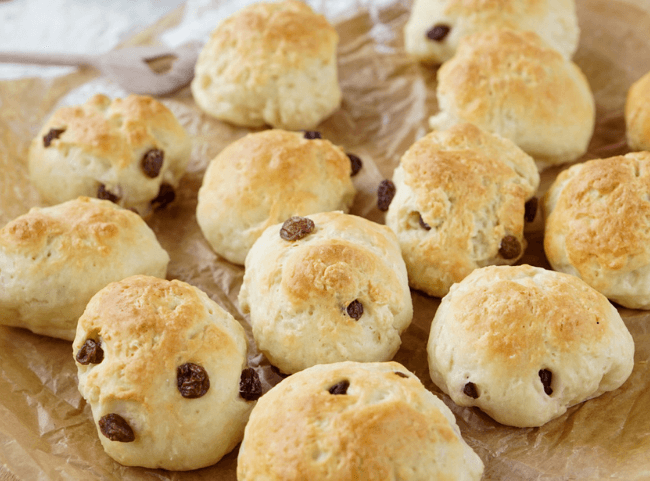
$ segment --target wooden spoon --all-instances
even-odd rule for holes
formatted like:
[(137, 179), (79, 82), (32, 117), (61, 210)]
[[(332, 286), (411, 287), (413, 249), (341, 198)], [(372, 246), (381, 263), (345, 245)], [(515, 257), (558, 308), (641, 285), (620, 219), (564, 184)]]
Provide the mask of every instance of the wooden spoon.
[[(192, 80), (200, 46), (194, 42), (174, 49), (163, 46), (145, 46), (119, 49), (96, 55), (44, 53), (10, 52), (0, 52), (0, 63), (11, 63), (68, 66), (91, 66), (96, 68), (104, 75), (109, 78), (128, 91), (137, 94), (166, 95), (186, 86)], [(147, 62), (164, 57), (176, 57), (170, 69), (163, 73), (158, 73), (151, 69)]]

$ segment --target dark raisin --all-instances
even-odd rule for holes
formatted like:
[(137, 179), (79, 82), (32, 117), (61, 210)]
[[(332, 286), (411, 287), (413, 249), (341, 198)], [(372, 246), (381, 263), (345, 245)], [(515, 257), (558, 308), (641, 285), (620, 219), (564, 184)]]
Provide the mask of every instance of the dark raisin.
[(245, 368), (241, 374), (239, 388), (239, 395), (247, 401), (256, 401), (262, 394), (262, 386), (257, 371), (251, 368)]
[(463, 393), (469, 397), (476, 399), (479, 397), (475, 384), (471, 382), (467, 382), (463, 389)]
[(544, 387), (544, 392), (548, 395), (550, 396), (553, 392), (552, 387), (551, 389), (552, 376), (552, 372), (548, 370), (544, 369), (539, 371), (539, 376), (542, 383)]
[(361, 169), (363, 165), (362, 160), (357, 156), (353, 154), (349, 153), (347, 153), (347, 155), (351, 163), (351, 176), (354, 176), (358, 174), (358, 173)]
[(377, 203), (379, 210), (383, 211), (387, 211), (396, 192), (395, 184), (391, 181), (386, 179), (380, 183), (377, 191), (378, 199)]
[(102, 434), (110, 440), (120, 442), (132, 442), (136, 439), (132, 429), (124, 418), (117, 414), (112, 413), (104, 416), (98, 422)]
[(349, 381), (345, 380), (334, 385), (328, 390), (330, 394), (337, 395), (343, 395), (347, 394), (347, 390), (350, 384)]
[(421, 227), (428, 231), (429, 230), (431, 230), (431, 227), (425, 222), (424, 221), (421, 215), (419, 213), (419, 223)]
[(394, 374), (398, 375), (400, 377), (404, 378), (408, 378), (409, 376), (404, 373), (403, 373), (399, 371), (394, 371)]
[(170, 184), (162, 183), (159, 190), (157, 197), (151, 201), (151, 204), (154, 209), (164, 208), (165, 207), (175, 200), (176, 196), (174, 188)]
[(515, 236), (508, 235), (503, 238), (499, 246), (499, 254), (505, 259), (512, 259), (516, 258), (520, 255), (521, 251), (521, 245)]
[(525, 203), (525, 211), (524, 218), (526, 222), (533, 222), (536, 216), (537, 211), (538, 207), (538, 197), (533, 197)]
[(59, 138), (61, 134), (65, 132), (65, 129), (50, 129), (50, 131), (43, 137), (43, 141), (44, 147), (49, 147), (51, 144), (52, 140), (57, 139)]
[(162, 167), (164, 158), (164, 151), (156, 149), (152, 149), (147, 152), (144, 155), (141, 162), (141, 166), (144, 172), (147, 177), (154, 178), (158, 176)]
[(120, 197), (117, 195), (112, 193), (106, 189), (104, 184), (100, 184), (97, 191), (97, 198), (100, 199), (104, 200), (108, 200), (114, 203), (117, 203)]
[(91, 339), (87, 339), (76, 355), (75, 357), (76, 361), (83, 365), (94, 364), (98, 364), (102, 362), (104, 357), (104, 353), (99, 344), (99, 343)]
[(304, 138), (309, 140), (318, 139), (322, 139), (321, 133), (317, 131), (304, 131)]
[(190, 399), (199, 398), (206, 394), (210, 387), (209, 377), (206, 371), (202, 366), (192, 363), (187, 363), (177, 367), (177, 386), (180, 393), (183, 397)]
[(437, 41), (441, 41), (447, 36), (450, 31), (450, 27), (446, 25), (442, 24), (435, 24), (431, 29), (426, 32), (426, 37), (431, 40)]
[(312, 232), (315, 226), (314, 222), (310, 219), (305, 217), (293, 216), (284, 222), (281, 228), (280, 233), (281, 238), (288, 241), (295, 241), (303, 238)]
[(347, 312), (349, 316), (353, 319), (358, 320), (360, 319), (364, 312), (363, 304), (356, 299), (350, 303), (347, 307)]

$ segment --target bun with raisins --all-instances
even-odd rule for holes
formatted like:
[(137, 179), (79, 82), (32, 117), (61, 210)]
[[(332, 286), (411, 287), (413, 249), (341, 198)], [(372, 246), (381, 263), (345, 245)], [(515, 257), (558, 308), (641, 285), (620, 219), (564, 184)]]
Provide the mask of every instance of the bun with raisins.
[(409, 275), (410, 286), (440, 298), (446, 294), (453, 283), (460, 281), (475, 269), (488, 265), (513, 264), (523, 255), (526, 245), (524, 234), (524, 223), (536, 214), (536, 200), (534, 196), (539, 183), (539, 175), (533, 160), (512, 142), (497, 135), (485, 132), (470, 124), (459, 124), (446, 131), (432, 132), (415, 143), (403, 156), (393, 178), (396, 194), (388, 208), (386, 223), (397, 235)]
[(239, 481), (265, 480), (270, 481), (324, 480), (339, 481), (382, 481), (393, 479), (416, 481), (442, 480), (479, 481), (483, 471), (483, 462), (463, 440), (452, 413), (441, 400), (425, 388), (416, 376), (396, 362), (376, 363), (341, 362), (334, 364), (316, 366), (288, 377), (262, 397), (252, 412), (238, 456), (237, 477)]
[(276, 129), (250, 134), (229, 145), (214, 158), (207, 169), (198, 195), (197, 220), (205, 237), (214, 250), (229, 261), (238, 264), (244, 264), (247, 253), (257, 239), (267, 227), (284, 221), (294, 215), (304, 216), (310, 214), (337, 210), (348, 211), (353, 202), (356, 191), (351, 180), (352, 166), (350, 158), (338, 147), (313, 132), (292, 132)]
[(412, 7), (411, 14), (404, 30), (406, 51), (422, 62), (441, 63), (450, 59), (455, 53), (460, 40), (469, 35), (492, 28), (504, 28), (535, 32), (566, 58), (570, 59), (577, 48), (579, 39), (579, 29), (576, 10), (575, 0), (415, 0)]
[(284, 224), (271, 225), (255, 243), (246, 259), (244, 281), (238, 298), (242, 311), (250, 314), (250, 321), (257, 346), (277, 368), (286, 373), (292, 373), (317, 364), (348, 360), (361, 361), (383, 361), (391, 359), (401, 344), (400, 334), (412, 321), (412, 302), (405, 268), (395, 236), (388, 228), (363, 218), (336, 212), (289, 218)]
[(91, 407), (100, 440), (107, 454), (123, 465), (174, 470), (191, 470), (214, 464), (239, 443), (254, 401), (261, 395), (261, 384), (255, 372), (246, 366), (247, 341), (242, 326), (229, 314), (199, 289), (180, 281), (169, 281), (146, 276), (134, 276), (109, 285), (94, 296), (79, 321), (73, 351), (78, 370), (79, 390)]
[(176, 187), (188, 164), (191, 148), (190, 139), (171, 111), (161, 103), (150, 97), (134, 95), (112, 101), (105, 96), (97, 94), (83, 105), (58, 109), (49, 119), (31, 144), (28, 157), (30, 178), (45, 203), (54, 204), (84, 196), (110, 200), (123, 207), (132, 209), (144, 216), (149, 215), (153, 209), (167, 205), (174, 200)]
[(614, 306), (602, 295), (576, 277), (527, 265), (517, 266), (492, 266), (476, 270), (461, 282), (454, 285), (444, 298), (433, 319), (427, 348), (431, 379), (460, 406), (476, 406), (500, 423), (520, 427), (540, 426), (566, 412), (567, 408), (620, 387), (632, 373), (634, 352), (633, 339)]

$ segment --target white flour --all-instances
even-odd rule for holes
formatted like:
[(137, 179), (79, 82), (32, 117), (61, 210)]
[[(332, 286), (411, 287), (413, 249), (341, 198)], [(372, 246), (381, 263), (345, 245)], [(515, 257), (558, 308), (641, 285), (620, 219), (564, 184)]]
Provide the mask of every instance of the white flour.
[[(0, 2), (0, 51), (27, 51), (75, 53), (99, 53), (110, 50), (121, 40), (138, 29), (154, 23), (158, 18), (183, 2), (179, 0), (12, 0)], [(72, 68), (48, 67), (39, 67), (20, 65), (0, 64), (0, 79), (18, 78), (28, 76), (55, 76), (70, 72)]]

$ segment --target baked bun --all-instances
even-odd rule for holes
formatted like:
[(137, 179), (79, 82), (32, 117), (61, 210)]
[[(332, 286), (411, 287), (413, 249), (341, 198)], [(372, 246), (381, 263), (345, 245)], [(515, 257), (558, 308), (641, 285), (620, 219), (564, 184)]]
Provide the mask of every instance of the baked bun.
[(546, 221), (544, 243), (545, 253), (553, 269), (575, 275), (610, 299), (628, 308), (650, 310), (650, 152), (638, 152), (606, 159), (598, 159), (575, 165), (559, 174), (544, 198)]
[(73, 341), (78, 319), (93, 295), (108, 284), (136, 274), (143, 274), (165, 277), (169, 259), (167, 252), (160, 246), (154, 233), (137, 214), (120, 208), (108, 201), (80, 197), (80, 198), (47, 208), (33, 208), (28, 213), (13, 220), (0, 230), (0, 324), (25, 328), (35, 333)]
[(481, 479), (484, 463), (463, 440), (450, 409), (422, 385), (418, 378), (397, 362), (375, 363), (342, 362), (334, 364), (315, 366), (285, 379), (262, 397), (252, 412), (238, 456), (237, 477), (238, 481), (290, 481), (295, 480), (326, 481), (377, 481), (396, 480), (411, 481), (448, 480), (468, 481)]
[(208, 242), (217, 253), (233, 263), (244, 264), (246, 256), (253, 244), (267, 227), (286, 220), (293, 215), (306, 215), (318, 212), (342, 210), (347, 212), (352, 203), (356, 192), (351, 179), (351, 161), (341, 149), (327, 140), (318, 138), (309, 139), (311, 133), (291, 132), (280, 130), (269, 130), (247, 135), (225, 148), (208, 166), (198, 195), (197, 220), (202, 231)]
[[(251, 386), (251, 370), (246, 368), (247, 343), (243, 328), (232, 316), (197, 288), (178, 280), (171, 281), (145, 276), (134, 276), (108, 286), (94, 296), (79, 320), (73, 351), (78, 370), (79, 390), (91, 407), (100, 440), (107, 454), (123, 465), (174, 470), (189, 470), (215, 464), (240, 441), (253, 403), (243, 398), (256, 399), (262, 393), (260, 388), (255, 395), (247, 388), (240, 394), (240, 386)], [(253, 375), (259, 389), (259, 378)]]
[(348, 360), (359, 361), (385, 361), (391, 359), (401, 344), (400, 334), (411, 323), (413, 311), (406, 270), (395, 235), (389, 228), (362, 218), (337, 212), (312, 214), (307, 218), (293, 217), (284, 223), (268, 227), (253, 246), (246, 259), (244, 279), (238, 300), (243, 313), (250, 313), (250, 322), (257, 346), (275, 366), (285, 373), (293, 373), (314, 365)]
[(257, 3), (242, 9), (220, 24), (214, 31), (199, 56), (191, 88), (194, 99), (202, 110), (212, 116), (241, 126), (258, 127), (265, 125), (292, 130), (313, 128), (337, 109), (341, 101), (341, 92), (338, 82), (336, 53), (339, 35), (324, 16), (314, 13), (308, 5), (296, 0), (285, 0), (277, 3)]
[(633, 370), (634, 342), (619, 314), (606, 298), (576, 277), (527, 265), (517, 266), (492, 266), (477, 270), (452, 288), (439, 307), (433, 320), (427, 348), (431, 378), (457, 405), (476, 406), (502, 424), (520, 427), (540, 426), (561, 415), (571, 406), (620, 387)]
[(635, 82), (629, 89), (625, 106), (626, 135), (628, 146), (633, 150), (637, 150), (650, 151), (650, 71), (648, 73)]
[(142, 215), (148, 215), (154, 208), (166, 205), (174, 199), (174, 191), (188, 164), (191, 147), (189, 137), (170, 110), (152, 97), (133, 95), (112, 101), (99, 93), (82, 106), (59, 108), (46, 123), (31, 144), (29, 151), (29, 177), (44, 202), (54, 205), (81, 196), (98, 197), (135, 210)]
[(446, 294), (453, 283), (460, 281), (475, 269), (491, 264), (514, 264), (523, 254), (527, 244), (524, 235), (524, 220), (526, 211), (535, 213), (536, 199), (525, 205), (533, 198), (539, 183), (539, 175), (534, 160), (509, 140), (483, 131), (471, 124), (459, 124), (446, 131), (434, 131), (416, 142), (402, 157), (393, 177), (396, 193), (388, 209), (385, 222), (397, 235), (408, 272), (410, 286), (440, 298)]
[(544, 39), (548, 45), (558, 51), (568, 60), (572, 57), (578, 46), (579, 32), (575, 0), (414, 0), (409, 19), (404, 29), (406, 51), (420, 61), (431, 63), (441, 63), (450, 59), (455, 53), (460, 40), (466, 36), (492, 28), (504, 28), (534, 32)]
[(586, 152), (595, 124), (595, 103), (587, 80), (579, 67), (551, 48), (535, 33), (501, 29), (482, 32), (467, 37), (460, 42), (456, 55), (438, 70), (437, 96), (440, 112), (429, 119), (430, 128), (444, 130), (459, 122), (470, 122), (489, 132), (497, 133), (511, 140), (535, 159), (540, 169), (574, 160)]

